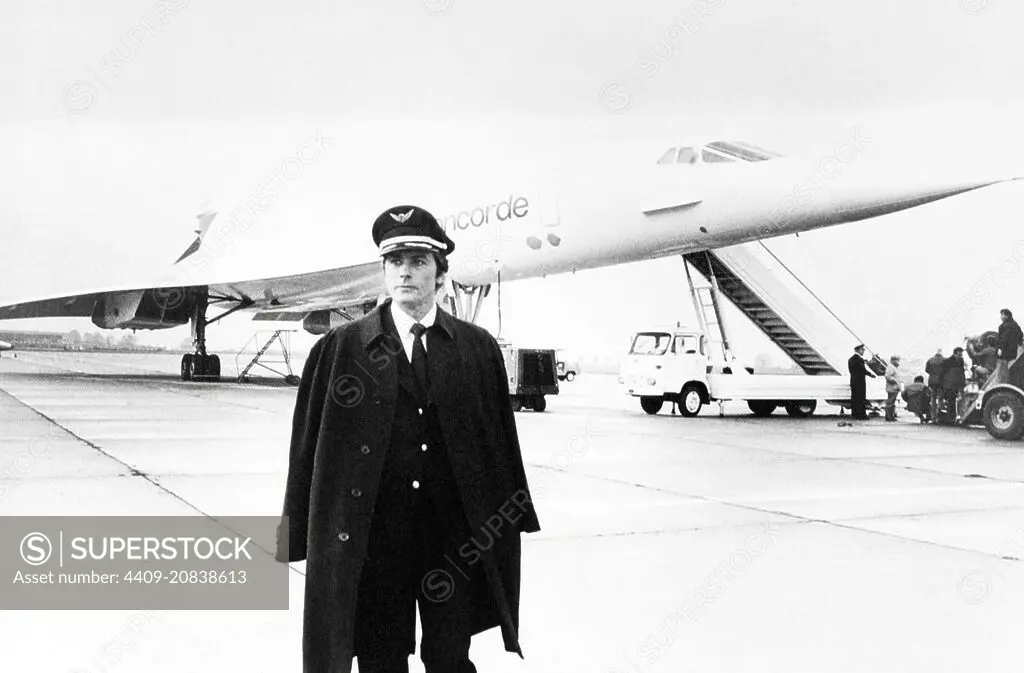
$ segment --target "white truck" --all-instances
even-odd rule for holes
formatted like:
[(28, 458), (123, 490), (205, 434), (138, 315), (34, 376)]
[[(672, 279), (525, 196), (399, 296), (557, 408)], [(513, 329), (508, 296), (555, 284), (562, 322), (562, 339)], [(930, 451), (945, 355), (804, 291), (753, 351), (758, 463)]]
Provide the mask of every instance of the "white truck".
[[(744, 400), (755, 416), (770, 416), (780, 405), (792, 417), (806, 417), (813, 414), (819, 400), (846, 408), (850, 408), (850, 388), (848, 375), (758, 374), (747, 368), (713, 363), (709, 356), (709, 345), (701, 330), (677, 327), (647, 330), (635, 333), (630, 351), (622, 366), (619, 380), (629, 395), (639, 398), (641, 407), (648, 414), (658, 414), (665, 402), (676, 402), (683, 417), (695, 417), (707, 403)], [(885, 400), (884, 378), (867, 379), (867, 400), (876, 404)]]

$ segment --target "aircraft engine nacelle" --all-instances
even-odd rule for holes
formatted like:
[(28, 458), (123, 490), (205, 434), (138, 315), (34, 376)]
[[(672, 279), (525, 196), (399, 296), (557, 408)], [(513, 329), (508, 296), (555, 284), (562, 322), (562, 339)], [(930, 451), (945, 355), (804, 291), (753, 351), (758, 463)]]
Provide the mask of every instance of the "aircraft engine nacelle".
[(303, 328), (309, 333), (316, 335), (320, 335), (324, 334), (334, 327), (349, 321), (337, 312), (328, 309), (310, 312), (303, 320)]
[(105, 329), (161, 329), (174, 327), (188, 323), (191, 305), (190, 298), (183, 288), (167, 288), (169, 289), (142, 290), (102, 294), (94, 306), (92, 317), (93, 324)]

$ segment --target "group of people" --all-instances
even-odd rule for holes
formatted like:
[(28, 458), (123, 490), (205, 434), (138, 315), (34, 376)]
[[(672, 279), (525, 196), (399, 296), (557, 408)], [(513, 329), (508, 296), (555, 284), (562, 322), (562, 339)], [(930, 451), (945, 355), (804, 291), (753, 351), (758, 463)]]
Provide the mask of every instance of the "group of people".
[[(997, 332), (987, 332), (979, 337), (966, 341), (971, 362), (970, 369), (964, 359), (965, 348), (955, 347), (950, 357), (944, 357), (941, 348), (925, 363), (926, 376), (916, 376), (914, 382), (904, 387), (899, 378), (901, 358), (897, 354), (891, 357), (885, 371), (886, 390), (885, 421), (896, 422), (896, 401), (901, 390), (909, 411), (917, 415), (921, 423), (934, 422), (952, 424), (956, 419), (958, 398), (971, 379), (981, 386), (1008, 380), (1010, 364), (1016, 359), (1024, 340), (1024, 334), (1009, 309), (1001, 309), (1000, 314), (1001, 323)], [(851, 411), (854, 419), (867, 420), (866, 378), (876, 376), (864, 359), (865, 346), (859, 343), (848, 362), (851, 392)]]

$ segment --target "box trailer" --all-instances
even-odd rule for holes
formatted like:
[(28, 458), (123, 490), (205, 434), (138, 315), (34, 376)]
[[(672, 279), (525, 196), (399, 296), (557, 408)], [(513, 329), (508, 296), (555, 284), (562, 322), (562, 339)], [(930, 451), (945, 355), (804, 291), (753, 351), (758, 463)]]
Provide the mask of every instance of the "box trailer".
[(527, 408), (542, 413), (546, 408), (546, 395), (557, 395), (559, 391), (555, 349), (518, 348), (502, 342), (501, 347), (508, 379), (508, 388), (514, 412)]

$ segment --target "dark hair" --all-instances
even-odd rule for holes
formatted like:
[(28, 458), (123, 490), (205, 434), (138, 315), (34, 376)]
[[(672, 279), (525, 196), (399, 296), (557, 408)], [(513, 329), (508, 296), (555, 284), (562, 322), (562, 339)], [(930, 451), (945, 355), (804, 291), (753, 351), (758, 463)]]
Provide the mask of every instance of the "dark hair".
[(923, 383), (924, 381), (924, 377), (920, 375), (919, 375), (914, 378), (914, 382), (917, 383)]
[(449, 263), (446, 255), (438, 252), (433, 252), (433, 254), (439, 274), (442, 273), (447, 273), (449, 269)]
[[(435, 261), (437, 269), (437, 275), (448, 272), (449, 268), (449, 263), (446, 255), (442, 253), (431, 250), (431, 254)], [(381, 259), (382, 267), (388, 257), (403, 251), (404, 250), (395, 250), (384, 255)]]
[[(431, 254), (435, 261), (436, 269), (435, 278), (448, 272), (449, 268), (449, 263), (446, 255), (436, 251), (431, 251)], [(381, 267), (384, 268), (387, 258), (396, 253), (401, 252), (401, 250), (397, 250), (386, 254), (381, 258)], [(444, 284), (442, 283), (435, 283), (435, 292), (440, 291)]]

